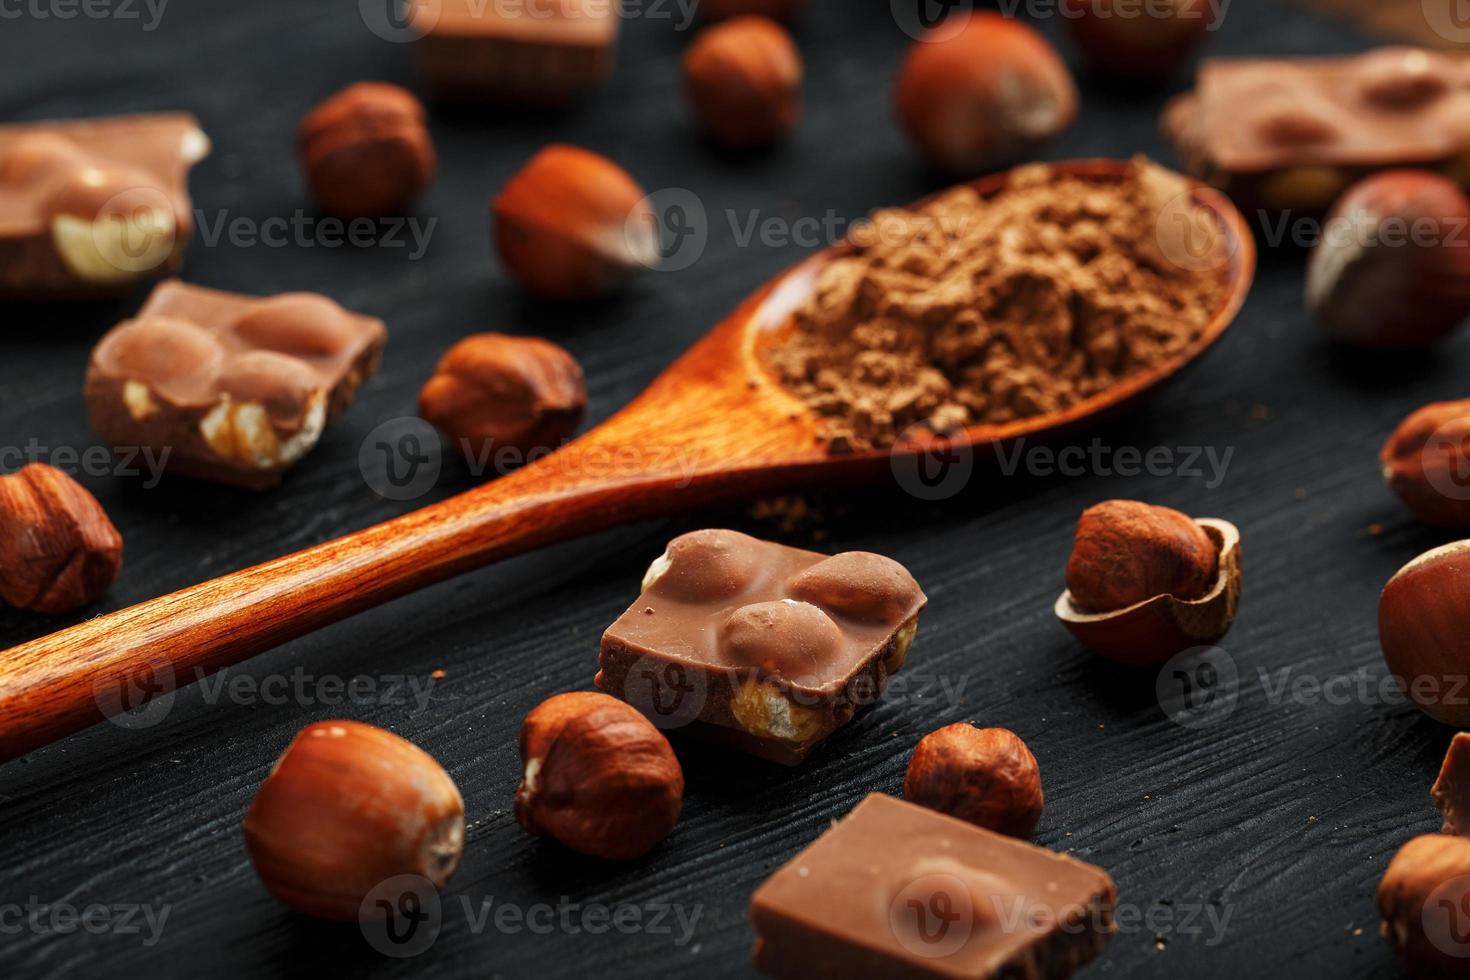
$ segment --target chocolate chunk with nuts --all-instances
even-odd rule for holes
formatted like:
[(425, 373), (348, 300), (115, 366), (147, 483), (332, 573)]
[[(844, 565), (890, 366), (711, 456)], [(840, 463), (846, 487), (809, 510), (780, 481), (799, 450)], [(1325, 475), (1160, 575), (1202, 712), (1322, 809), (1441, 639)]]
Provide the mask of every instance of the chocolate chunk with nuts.
[(702, 530), (679, 537), (648, 569), (641, 596), (603, 636), (597, 687), (638, 707), (662, 728), (688, 727), (689, 731), (790, 766), (799, 763), (824, 739), (879, 695), (890, 675), (903, 667), (926, 598), (910, 574), (891, 559), (862, 552), (831, 557), (767, 542), (728, 530)]
[(46, 613), (63, 613), (95, 601), (113, 583), (122, 567), (122, 538), (94, 497), (65, 473), (47, 464), (30, 464), (14, 474), (0, 478), (0, 597), (13, 606)]
[(349, 406), (359, 386), (375, 372), (386, 335), (381, 320), (350, 313), (325, 296), (298, 292), (261, 300), (173, 282), (159, 285), (138, 315), (109, 332), (93, 350), (85, 391), (93, 430), (115, 447), (150, 447), (158, 451), (167, 471), (257, 489), (277, 485), (283, 472), (316, 446), (328, 424)]

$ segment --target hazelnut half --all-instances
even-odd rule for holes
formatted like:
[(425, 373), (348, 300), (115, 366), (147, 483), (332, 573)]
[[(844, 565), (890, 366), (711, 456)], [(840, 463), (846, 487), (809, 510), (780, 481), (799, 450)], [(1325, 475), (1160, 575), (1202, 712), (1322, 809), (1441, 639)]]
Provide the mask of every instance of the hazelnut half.
[(64, 472), (46, 464), (29, 464), (13, 475), (0, 477), (0, 597), (13, 606), (45, 613), (63, 613), (94, 602), (116, 580), (122, 565), (123, 540), (96, 499)]
[(493, 202), (494, 236), (501, 259), (512, 276), (530, 291), (552, 299), (586, 299), (614, 290), (642, 269), (658, 266), (659, 241), (656, 217), (642, 188), (625, 171), (603, 156), (570, 146), (552, 145), (539, 152), (508, 182)]
[(955, 175), (970, 175), (1007, 166), (1032, 154), (1040, 144), (1070, 126), (1076, 116), (1078, 99), (1075, 84), (1064, 63), (1043, 36), (1025, 24), (994, 13), (956, 14), (965, 20), (958, 27), (948, 19), (912, 45), (898, 76), (896, 99), (900, 122), (928, 162), (937, 169)]
[(363, 901), (376, 886), (398, 875), (419, 875), (441, 889), (458, 866), (463, 846), (464, 802), (451, 778), (433, 758), (407, 740), (375, 726), (340, 720), (315, 723), (304, 728), (286, 750), (260, 788), (244, 820), (248, 853), (265, 888), (281, 903), (306, 914), (337, 920), (358, 920)]
[(632, 860), (649, 852), (669, 834), (680, 815), (684, 785), (682, 770), (665, 736), (635, 708), (610, 696), (593, 692), (572, 692), (552, 697), (527, 714), (519, 739), (525, 774), (514, 799), (517, 819), (529, 833), (549, 836), (575, 851), (615, 860)]
[(1168, 0), (1142, 5), (1125, 0), (1063, 0), (1062, 16), (1090, 67), (1097, 72), (1128, 79), (1149, 80), (1166, 77), (1182, 64), (1203, 40), (1211, 24), (1208, 0)]
[(1411, 974), (1421, 976), (1466, 976), (1470, 944), (1464, 937), (1463, 909), (1470, 908), (1470, 838), (1435, 834), (1414, 837), (1399, 849), (1385, 872), (1378, 889), (1377, 900), (1381, 916), (1381, 930)]
[(1383, 446), (1380, 455), (1383, 475), (1388, 486), (1403, 502), (1419, 521), (1435, 527), (1470, 527), (1470, 399), (1430, 404), (1412, 413), (1403, 420)]
[(399, 211), (433, 181), (437, 158), (426, 126), (423, 105), (410, 92), (395, 85), (363, 82), (351, 85), (314, 108), (300, 124), (298, 140), (300, 157), (312, 192), (324, 210), (343, 217), (377, 216)]
[(1410, 561), (1389, 580), (1380, 597), (1379, 613), (1380, 642), (1387, 665), (1407, 694), (1426, 714), (1446, 724), (1462, 728), (1470, 727), (1470, 541), (1457, 541), (1431, 550)]
[(553, 450), (574, 433), (585, 412), (587, 397), (581, 367), (567, 351), (549, 341), (489, 333), (470, 336), (454, 345), (439, 362), (436, 372), (420, 393), (420, 415), (453, 437), (472, 463), (488, 461), (499, 449), (513, 450), (522, 464), (535, 454)]
[(788, 133), (796, 124), (800, 111), (800, 88), (803, 71), (800, 55), (787, 30), (766, 17), (748, 16), (734, 19), (703, 31), (689, 47), (682, 62), (687, 99), (705, 132), (715, 141), (731, 147), (751, 147), (771, 144)]
[(905, 775), (903, 793), (905, 799), (996, 832), (1024, 839), (1032, 836), (1045, 804), (1037, 760), (1021, 738), (1004, 728), (981, 728), (958, 722), (926, 735), (917, 745)]
[(1066, 628), (1097, 654), (1133, 666), (1157, 664), (1190, 647), (1214, 643), (1229, 630), (1238, 607), (1241, 585), (1238, 529), (1219, 519), (1192, 519), (1174, 510), (1133, 501), (1109, 501), (1087, 510), (1079, 521), (1074, 547), (1067, 569), (1067, 589), (1057, 600), (1054, 612)]
[(1316, 319), (1334, 339), (1358, 346), (1398, 348), (1428, 346), (1456, 330), (1470, 315), (1470, 201), (1455, 182), (1441, 174), (1420, 170), (1393, 170), (1370, 176), (1351, 187), (1333, 207), (1308, 266), (1307, 303)]

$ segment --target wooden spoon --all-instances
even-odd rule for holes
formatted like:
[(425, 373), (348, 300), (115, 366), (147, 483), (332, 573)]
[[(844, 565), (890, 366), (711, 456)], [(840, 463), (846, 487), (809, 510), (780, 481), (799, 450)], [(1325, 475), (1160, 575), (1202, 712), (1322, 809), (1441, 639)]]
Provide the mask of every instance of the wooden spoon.
[[(0, 761), (11, 759), (167, 691), (363, 610), (490, 562), (599, 529), (730, 499), (883, 476), (893, 460), (933, 450), (938, 437), (908, 442), (896, 448), (832, 456), (818, 438), (818, 419), (765, 372), (757, 353), (810, 292), (821, 267), (851, 248), (840, 245), (811, 256), (757, 291), (622, 411), (558, 452), (474, 490), (370, 528), (104, 616), (0, 653)], [(1229, 260), (1219, 271), (1229, 290), (1197, 341), (1167, 361), (1065, 411), (996, 426), (975, 426), (947, 442), (986, 451), (1013, 439), (1055, 434), (1133, 400), (1195, 359), (1225, 331), (1245, 299), (1255, 270), (1254, 242), (1244, 219), (1222, 195), (1196, 182), (1186, 183), (1189, 201), (1214, 213)], [(1054, 174), (1121, 181), (1132, 165), (1114, 160), (1054, 164)], [(1004, 187), (1007, 174), (976, 181), (976, 190), (989, 196)]]

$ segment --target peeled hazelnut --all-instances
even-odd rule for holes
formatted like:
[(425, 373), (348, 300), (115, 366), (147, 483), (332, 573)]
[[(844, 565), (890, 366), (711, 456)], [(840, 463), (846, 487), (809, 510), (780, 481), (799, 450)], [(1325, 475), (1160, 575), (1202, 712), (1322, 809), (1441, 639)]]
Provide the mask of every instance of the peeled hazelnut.
[(1456, 330), (1470, 315), (1470, 200), (1450, 178), (1425, 170), (1394, 170), (1370, 176), (1349, 189), (1332, 210), (1308, 267), (1307, 304), (1318, 321), (1336, 340), (1367, 347), (1420, 347), (1430, 345)]
[(567, 351), (549, 341), (487, 333), (467, 337), (449, 349), (419, 396), (420, 415), (450, 435), (472, 462), (487, 460), (501, 449), (514, 450), (522, 463), (534, 454), (553, 450), (574, 433), (588, 404), (581, 367)]
[(1130, 79), (1158, 79), (1168, 76), (1199, 46), (1211, 26), (1209, 0), (1165, 0), (1161, 3), (1140, 4), (1126, 0), (1063, 0), (1062, 15), (1089, 65), (1098, 72)]
[(1043, 811), (1044, 796), (1037, 761), (1021, 738), (1005, 728), (979, 729), (970, 724), (956, 723), (932, 732), (918, 742), (904, 778), (903, 793), (905, 799), (993, 831), (1024, 839), (1032, 835)]
[(12, 606), (51, 614), (67, 612), (96, 601), (116, 579), (122, 566), (123, 540), (96, 499), (64, 472), (46, 464), (29, 464), (13, 475), (0, 477), (0, 597)]
[(773, 143), (794, 128), (800, 112), (800, 88), (803, 71), (799, 51), (786, 30), (769, 18), (750, 16), (734, 19), (703, 31), (687, 50), (683, 62), (686, 95), (702, 127), (716, 142), (733, 147), (753, 147)]
[(1092, 613), (1121, 609), (1163, 594), (1187, 600), (1199, 598), (1207, 592), (1216, 578), (1218, 547), (1194, 520), (1175, 510), (1134, 501), (1112, 499), (1086, 510), (1078, 521), (1073, 550), (1067, 566), (1066, 581), (1076, 605)]
[(575, 851), (615, 860), (634, 860), (652, 849), (672, 831), (681, 809), (684, 781), (681, 768), (666, 738), (636, 709), (609, 696), (592, 692), (574, 692), (553, 696), (527, 715), (519, 738), (525, 774), (515, 796), (516, 818), (532, 834), (549, 836)]
[(789, 19), (805, 4), (805, 0), (703, 0), (699, 5), (700, 14), (709, 19), (718, 20), (745, 15), (756, 15), (783, 20)]
[(1238, 530), (1228, 522), (1210, 518), (1192, 519), (1176, 511), (1132, 501), (1110, 501), (1089, 509), (1081, 518), (1066, 574), (1068, 587), (1058, 599), (1053, 610), (1061, 623), (1095, 653), (1130, 666), (1156, 665), (1189, 648), (1214, 643), (1229, 631), (1238, 608), (1241, 586)]
[(351, 721), (324, 721), (307, 726), (297, 735), (263, 783), (245, 817), (244, 830), (249, 857), (267, 890), (279, 901), (296, 911), (329, 919), (357, 921), (365, 899), (378, 884), (400, 875), (418, 875), (441, 889), (457, 868), (463, 847), (465, 808), (454, 782), (432, 757), (406, 740), (380, 728)]
[(1470, 906), (1470, 838), (1433, 834), (1415, 837), (1398, 850), (1384, 874), (1377, 895), (1382, 931), (1410, 974), (1418, 976), (1464, 976), (1470, 973), (1470, 943), (1466, 937), (1463, 915)]
[(1040, 144), (1070, 126), (1077, 113), (1077, 91), (1071, 75), (1053, 48), (1039, 33), (1022, 23), (994, 13), (957, 14), (965, 19), (958, 29), (948, 20), (911, 46), (896, 83), (899, 120), (926, 159), (936, 168), (960, 176), (1004, 167), (1032, 154)]
[(1435, 527), (1470, 527), (1470, 399), (1430, 404), (1417, 410), (1404, 419), (1382, 447), (1380, 459), (1386, 484), (1421, 522)]
[(426, 125), (422, 104), (409, 91), (390, 84), (365, 82), (351, 85), (314, 108), (301, 123), (297, 143), (308, 184), (324, 210), (343, 217), (377, 216), (399, 211), (433, 181), (437, 158)]
[(1379, 633), (1385, 661), (1400, 685), (1426, 714), (1445, 724), (1461, 728), (1470, 727), (1470, 609), (1470, 541), (1458, 541), (1430, 550), (1407, 564), (1388, 581), (1379, 602)]
[(612, 291), (641, 269), (656, 267), (660, 258), (657, 220), (642, 188), (620, 167), (598, 154), (569, 146), (551, 145), (539, 152), (507, 183), (493, 203), (494, 233), (499, 255), (511, 275), (530, 291), (555, 299), (585, 299)]
[(1431, 789), (1431, 795), (1443, 818), (1442, 834), (1470, 836), (1470, 733), (1461, 732), (1454, 736), (1444, 758), (1439, 776)]

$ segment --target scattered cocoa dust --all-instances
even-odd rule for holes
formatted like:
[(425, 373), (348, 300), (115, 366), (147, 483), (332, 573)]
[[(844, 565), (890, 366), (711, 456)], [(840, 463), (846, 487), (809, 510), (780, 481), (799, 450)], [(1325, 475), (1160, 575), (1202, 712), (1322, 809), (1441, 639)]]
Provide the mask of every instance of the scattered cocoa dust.
[(1159, 245), (1160, 211), (1186, 189), (1180, 178), (1145, 161), (1136, 161), (1130, 179), (1096, 183), (1072, 176), (1053, 181), (1045, 164), (1018, 169), (1007, 189), (985, 202), (969, 187), (956, 189), (915, 210), (881, 210), (852, 235), (858, 254), (832, 262), (821, 274), (813, 296), (796, 314), (793, 329), (764, 355), (779, 380), (825, 419), (823, 436), (832, 452), (891, 445), (907, 427), (922, 422), (941, 434), (972, 424), (1002, 423), (1062, 410), (1166, 359), (1196, 339), (1222, 301), (1225, 285), (1215, 262), (1171, 262)]

